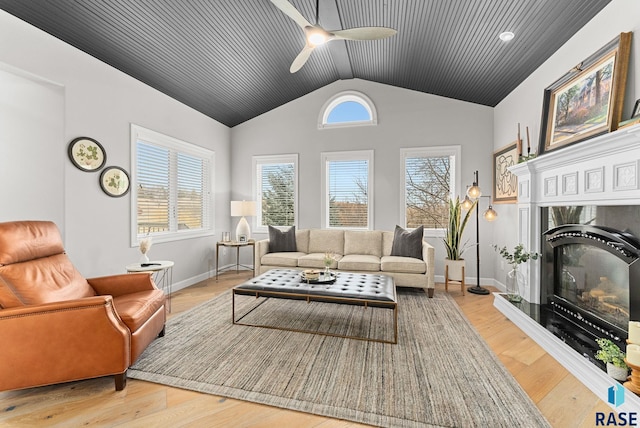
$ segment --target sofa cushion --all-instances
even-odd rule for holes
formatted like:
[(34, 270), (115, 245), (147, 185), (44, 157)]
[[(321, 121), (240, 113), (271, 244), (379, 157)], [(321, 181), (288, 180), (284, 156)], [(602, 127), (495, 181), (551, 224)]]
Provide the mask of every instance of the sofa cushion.
[(26, 262), (0, 266), (0, 307), (7, 308), (28, 305), (33, 305), (84, 298), (97, 295), (87, 281), (75, 268), (65, 253), (41, 258)]
[(19, 221), (15, 222), (6, 222), (0, 223), (0, 265), (7, 265), (15, 263), (23, 262), (64, 253), (61, 235), (58, 228), (55, 223), (48, 221)]
[(278, 253), (268, 253), (261, 258), (261, 264), (264, 265), (279, 266), (294, 267), (298, 267), (298, 258), (299, 258), (307, 254), (300, 252), (280, 252)]
[(392, 231), (383, 231), (382, 234), (382, 252), (381, 256), (387, 256), (391, 254), (392, 247), (394, 236), (394, 232)]
[(158, 309), (160, 309), (165, 302), (165, 295), (163, 291), (158, 289), (152, 289), (118, 296), (113, 298), (114, 305), (117, 313), (132, 333), (136, 332)]
[[(325, 257), (325, 253), (313, 253), (301, 256), (298, 260), (298, 267), (321, 268), (325, 268), (324, 261)], [(335, 254), (334, 257), (335, 259), (330, 268), (334, 269), (338, 267), (338, 262), (343, 256)]]
[(342, 255), (344, 252), (344, 230), (311, 229), (310, 232), (309, 246), (308, 253), (322, 253), (329, 252)]
[(380, 271), (380, 259), (378, 256), (370, 255), (363, 255), (352, 254), (346, 255), (338, 261), (338, 269), (346, 271), (373, 271), (377, 272)]
[(412, 257), (418, 259), (422, 259), (422, 251), (423, 229), (422, 225), (412, 231), (408, 231), (401, 227), (396, 225), (391, 253), (391, 256)]
[(296, 230), (296, 243), (297, 251), (305, 253), (309, 253), (309, 229), (304, 229), (302, 230)]
[(384, 272), (413, 273), (421, 274), (426, 272), (426, 263), (421, 259), (409, 257), (391, 256), (383, 256), (381, 259), (381, 271)]
[(348, 230), (344, 232), (344, 255), (371, 255), (379, 258), (382, 254), (382, 231), (354, 231)]
[(282, 231), (270, 225), (268, 226), (269, 234), (269, 253), (291, 252), (295, 252), (297, 251), (295, 226), (291, 226), (287, 231)]

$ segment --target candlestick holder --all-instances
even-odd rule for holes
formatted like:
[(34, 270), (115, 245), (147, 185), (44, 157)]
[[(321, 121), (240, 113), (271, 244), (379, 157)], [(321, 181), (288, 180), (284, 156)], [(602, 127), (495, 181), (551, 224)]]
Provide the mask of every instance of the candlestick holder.
[(632, 364), (625, 358), (624, 360), (627, 366), (631, 368), (631, 374), (628, 378), (629, 380), (623, 383), (623, 386), (634, 393), (640, 396), (640, 366)]

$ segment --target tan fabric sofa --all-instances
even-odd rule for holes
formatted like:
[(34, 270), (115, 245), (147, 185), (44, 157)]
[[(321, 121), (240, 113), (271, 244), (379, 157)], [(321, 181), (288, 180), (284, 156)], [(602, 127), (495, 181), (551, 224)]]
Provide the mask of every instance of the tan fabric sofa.
[(256, 274), (261, 274), (273, 268), (285, 268), (302, 270), (311, 268), (324, 269), (324, 253), (333, 252), (336, 259), (331, 269), (365, 273), (379, 272), (393, 277), (397, 286), (417, 287), (424, 288), (432, 298), (434, 287), (434, 248), (426, 242), (422, 241), (422, 259), (394, 256), (390, 256), (395, 232), (387, 231), (364, 231), (313, 229), (296, 230), (296, 241), (297, 251), (269, 253), (269, 239), (257, 241), (255, 261)]

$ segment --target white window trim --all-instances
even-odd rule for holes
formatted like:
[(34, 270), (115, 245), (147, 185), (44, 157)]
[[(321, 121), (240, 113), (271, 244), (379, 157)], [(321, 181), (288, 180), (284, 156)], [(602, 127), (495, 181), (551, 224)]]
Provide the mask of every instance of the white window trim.
[(130, 203), (131, 211), (130, 215), (131, 221), (130, 233), (131, 247), (139, 247), (139, 238), (137, 232), (137, 195), (138, 191), (137, 180), (137, 141), (141, 140), (168, 148), (177, 150), (183, 153), (209, 159), (210, 165), (209, 172), (210, 178), (208, 225), (203, 225), (203, 229), (195, 230), (179, 230), (158, 234), (154, 234), (153, 239), (155, 243), (181, 240), (215, 235), (215, 207), (214, 203), (215, 187), (215, 152), (143, 127), (132, 123), (130, 127), (131, 169), (131, 198)]
[[(325, 102), (321, 110), (318, 119), (318, 129), (325, 129), (351, 127), (377, 125), (377, 111), (373, 102), (367, 95), (357, 91), (350, 90), (341, 92), (335, 95)], [(363, 106), (368, 111), (371, 118), (370, 120), (362, 121), (357, 121), (337, 123), (327, 123), (328, 116), (337, 105), (348, 101), (353, 101)]]
[[(374, 221), (374, 150), (365, 150), (361, 151), (325, 152), (321, 152), (321, 191), (322, 227), (326, 229), (373, 230), (375, 222)], [(368, 198), (368, 222), (366, 227), (362, 228), (355, 228), (349, 227), (345, 228), (333, 227), (329, 227), (329, 177), (327, 165), (328, 161), (349, 161), (352, 160), (368, 160), (368, 184), (367, 188)]]
[(280, 154), (278, 155), (260, 155), (252, 156), (252, 184), (253, 182), (252, 193), (256, 202), (256, 215), (253, 220), (252, 228), (255, 233), (268, 233), (268, 227), (263, 226), (259, 226), (259, 220), (262, 215), (262, 208), (259, 196), (262, 193), (261, 184), (258, 179), (257, 172), (258, 165), (263, 164), (294, 163), (294, 226), (298, 227), (298, 154)]
[[(406, 213), (406, 174), (405, 167), (407, 158), (416, 157), (431, 157), (454, 156), (455, 161), (452, 166), (451, 177), (454, 179), (450, 189), (450, 197), (455, 198), (457, 194), (459, 185), (461, 182), (461, 146), (457, 145), (451, 145), (447, 146), (440, 146), (409, 148), (400, 148), (400, 169), (401, 173), (400, 184), (400, 191), (401, 199), (400, 214), (401, 224), (405, 226), (407, 222)], [(445, 233), (445, 228), (436, 228), (424, 229), (424, 235), (428, 237), (444, 237)]]

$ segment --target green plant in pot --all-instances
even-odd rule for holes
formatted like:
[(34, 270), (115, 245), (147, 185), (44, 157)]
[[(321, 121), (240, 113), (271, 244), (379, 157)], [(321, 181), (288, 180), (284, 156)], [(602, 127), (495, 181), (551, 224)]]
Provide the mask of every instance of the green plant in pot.
[(623, 381), (627, 379), (629, 369), (624, 360), (626, 355), (617, 345), (610, 340), (605, 338), (595, 339), (600, 348), (595, 354), (596, 359), (606, 363), (607, 371), (608, 375), (617, 380)]
[(474, 209), (476, 208), (477, 200), (473, 202), (471, 207), (463, 217), (462, 203), (457, 196), (455, 199), (449, 198), (449, 219), (445, 234), (443, 241), (445, 245), (447, 256), (445, 263), (445, 268), (448, 273), (448, 279), (455, 281), (462, 281), (464, 276), (464, 264), (463, 253), (471, 246), (463, 242), (463, 233)]

